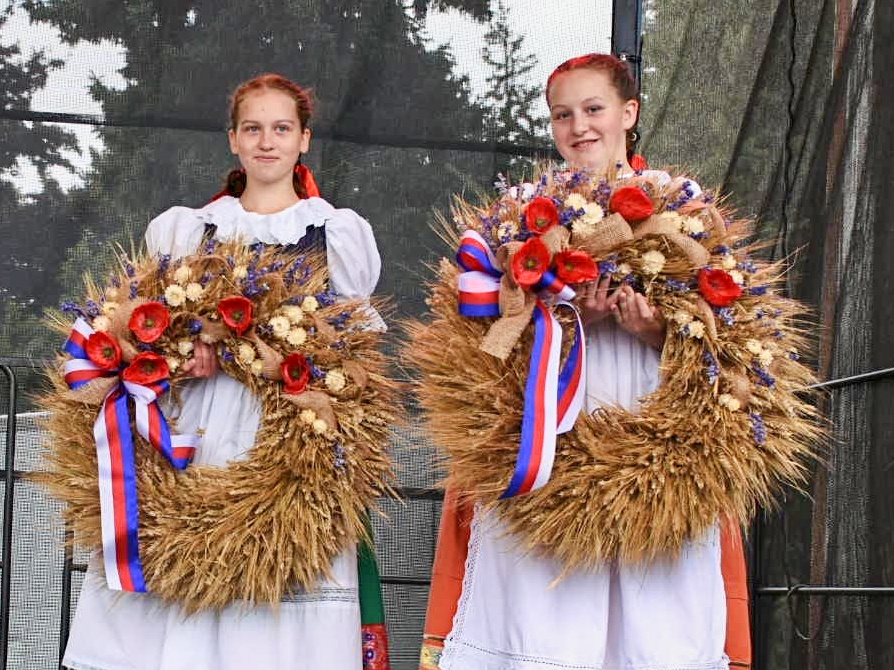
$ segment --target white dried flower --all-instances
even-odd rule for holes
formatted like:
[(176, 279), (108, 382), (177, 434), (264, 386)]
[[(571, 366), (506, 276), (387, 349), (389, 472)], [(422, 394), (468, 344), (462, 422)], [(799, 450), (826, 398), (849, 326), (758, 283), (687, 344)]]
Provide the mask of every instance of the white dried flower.
[(312, 313), (316, 311), (319, 307), (319, 303), (314, 296), (306, 296), (302, 302), (301, 307), (302, 310), (307, 313)]
[(681, 226), (682, 231), (688, 234), (700, 234), (705, 232), (704, 222), (700, 219), (695, 217), (682, 217)]
[(92, 326), (95, 331), (107, 331), (111, 326), (111, 321), (106, 315), (101, 315), (94, 318), (92, 322)]
[(747, 339), (744, 345), (747, 350), (751, 353), (755, 355), (759, 355), (763, 348), (762, 344), (756, 339)]
[(727, 270), (734, 269), (737, 265), (737, 261), (735, 257), (731, 254), (725, 254), (722, 259), (722, 267)]
[(289, 319), (291, 323), (296, 325), (301, 323), (304, 318), (304, 313), (301, 308), (295, 305), (286, 305), (281, 308), (282, 315)]
[(745, 281), (744, 275), (738, 270), (733, 269), (728, 271), (729, 275), (736, 284), (740, 285), (744, 285)]
[(204, 293), (204, 289), (201, 284), (194, 282), (190, 282), (186, 287), (186, 296), (187, 300), (191, 301), (195, 301), (199, 299)]
[(248, 272), (248, 268), (244, 265), (238, 265), (233, 268), (232, 273), (233, 278), (237, 280), (243, 279), (247, 276)]
[(326, 372), (325, 383), (328, 389), (334, 393), (338, 393), (346, 387), (347, 379), (342, 369), (333, 369)]
[(250, 367), (251, 372), (256, 376), (262, 376), (264, 369), (264, 362), (260, 359), (256, 359), (251, 362)]
[(278, 315), (271, 318), (268, 324), (272, 329), (274, 336), (280, 339), (285, 339), (288, 335), (291, 328), (291, 324), (288, 318), (282, 315)]
[(693, 321), (693, 316), (688, 312), (684, 310), (677, 310), (672, 317), (673, 321), (681, 325), (685, 325)]
[(302, 345), (307, 339), (307, 331), (303, 328), (298, 327), (290, 329), (285, 338), (290, 345), (297, 347)]
[(182, 339), (177, 341), (177, 349), (179, 353), (183, 356), (188, 356), (193, 352), (194, 348), (194, 342), (190, 339)]
[(256, 359), (257, 355), (253, 346), (245, 342), (241, 342), (238, 346), (236, 355), (239, 361), (245, 364), (252, 364)]
[(189, 281), (191, 277), (191, 268), (186, 265), (180, 265), (175, 271), (173, 277), (176, 282), (180, 284), (183, 284)]
[(623, 277), (630, 275), (633, 271), (633, 269), (629, 263), (623, 262), (617, 266), (617, 274)]
[(604, 218), (604, 212), (601, 206), (596, 203), (587, 203), (584, 207), (584, 214), (580, 217), (583, 222), (587, 224), (596, 224)]
[(177, 307), (184, 303), (186, 295), (185, 290), (180, 286), (175, 284), (167, 287), (164, 294), (167, 304), (172, 307)]
[(102, 304), (102, 311), (104, 315), (108, 316), (112, 316), (117, 310), (121, 306), (116, 302), (112, 301), (108, 301)]
[(314, 422), (317, 418), (316, 412), (312, 409), (307, 408), (302, 410), (299, 415), (300, 420), (304, 423), (310, 425)]
[(731, 411), (737, 411), (741, 408), (741, 404), (739, 400), (730, 394), (725, 393), (718, 396), (718, 403)]
[(587, 205), (587, 201), (585, 197), (578, 193), (572, 193), (566, 197), (564, 203), (566, 207), (576, 210), (583, 209)]
[(326, 433), (328, 429), (328, 425), (326, 421), (318, 418), (312, 422), (312, 428), (314, 432), (321, 435)]
[(645, 274), (656, 275), (663, 269), (666, 259), (664, 255), (659, 251), (654, 249), (644, 253), (641, 258), (641, 266), (642, 270)]
[(756, 355), (761, 366), (765, 368), (769, 367), (772, 363), (774, 357), (772, 352), (768, 349), (764, 348)]
[(688, 336), (698, 339), (704, 338), (705, 330), (705, 326), (703, 322), (699, 320), (693, 320), (684, 327), (686, 330)]

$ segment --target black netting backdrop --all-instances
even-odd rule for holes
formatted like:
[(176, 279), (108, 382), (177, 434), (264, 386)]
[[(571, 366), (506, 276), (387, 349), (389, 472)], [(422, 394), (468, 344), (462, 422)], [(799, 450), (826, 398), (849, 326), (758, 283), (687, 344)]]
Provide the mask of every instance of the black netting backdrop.
[(878, 593), (780, 596), (764, 588), (808, 584), (847, 587), (890, 587), (894, 570), (891, 477), (894, 458), (890, 369), (892, 365), (891, 224), (884, 200), (894, 183), (891, 165), (894, 98), (890, 74), (894, 61), (894, 6), (890, 2), (762, 0), (745, 3), (692, 1), (655, 3), (647, 25), (644, 50), (644, 151), (654, 161), (696, 166), (704, 183), (721, 185), (741, 211), (758, 217), (764, 234), (777, 243), (768, 253), (796, 259), (788, 290), (816, 307), (818, 345), (817, 362), (822, 380), (833, 380), (880, 370), (876, 377), (833, 385), (821, 401), (831, 432), (827, 451), (803, 493), (787, 492), (778, 510), (768, 511), (752, 529), (756, 668), (877, 669), (894, 667), (894, 598)]
[[(138, 243), (149, 219), (172, 204), (202, 205), (234, 162), (224, 139), (226, 95), (240, 80), (273, 70), (313, 87), (318, 101), (309, 163), (327, 200), (361, 212), (374, 226), (385, 266), (379, 290), (394, 297), (395, 318), (423, 313), (426, 264), (444, 252), (428, 225), (454, 194), (486, 191), (498, 172), (524, 173), (530, 156), (549, 156), (550, 146), (539, 100), (542, 80), (554, 64), (581, 52), (609, 49), (612, 3), (606, 0), (546, 3), (529, 0), (279, 0), (267, 2), (49, 0), (5, 3), (0, 26), (0, 357), (18, 375), (17, 471), (37, 468), (40, 436), (27, 396), (40, 386), (40, 367), (59, 344), (40, 322), (43, 309), (79, 296), (84, 272), (100, 274), (111, 260), (112, 243)], [(874, 593), (819, 595), (773, 590), (800, 584), (864, 587), (889, 586), (894, 572), (894, 499), (887, 484), (894, 472), (891, 339), (894, 238), (883, 198), (894, 183), (890, 158), (894, 151), (894, 4), (868, 0), (644, 0), (643, 23), (641, 150), (653, 165), (677, 164), (693, 171), (704, 185), (721, 187), (741, 212), (757, 217), (773, 256), (795, 258), (788, 290), (816, 307), (817, 365), (825, 381), (881, 370), (872, 378), (834, 384), (820, 402), (831, 428), (828, 446), (803, 492), (790, 491), (750, 529), (756, 668), (801, 670), (894, 668), (894, 598)], [(15, 488), (9, 668), (52, 668), (56, 665), (63, 612), (61, 538), (56, 505), (24, 481)], [(440, 507), (436, 499), (383, 502), (384, 517), (375, 522), (396, 669), (415, 668)], [(426, 489), (437, 481), (431, 450), (417, 422), (393, 436), (402, 486)], [(9, 392), (2, 391), (0, 414), (7, 420)], [(72, 590), (75, 601), (82, 577), (76, 572)], [(72, 153), (87, 141), (87, 157)]]

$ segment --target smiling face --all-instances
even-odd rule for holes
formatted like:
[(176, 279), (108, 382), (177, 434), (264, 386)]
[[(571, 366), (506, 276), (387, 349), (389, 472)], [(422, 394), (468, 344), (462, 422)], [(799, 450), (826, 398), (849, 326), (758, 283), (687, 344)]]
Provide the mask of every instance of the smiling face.
[(626, 146), (627, 131), (634, 127), (637, 119), (638, 103), (635, 99), (624, 100), (614, 85), (608, 72), (584, 67), (559, 73), (550, 84), (549, 97), (552, 132), (559, 153), (572, 167), (599, 170), (608, 170), (618, 164), (629, 169)]
[(291, 188), (294, 169), (300, 155), (309, 149), (310, 130), (302, 126), (294, 98), (283, 91), (272, 89), (262, 89), (248, 93), (239, 103), (234, 126), (228, 133), (232, 153), (238, 156), (245, 171), (249, 188), (252, 184), (268, 186), (287, 185)]

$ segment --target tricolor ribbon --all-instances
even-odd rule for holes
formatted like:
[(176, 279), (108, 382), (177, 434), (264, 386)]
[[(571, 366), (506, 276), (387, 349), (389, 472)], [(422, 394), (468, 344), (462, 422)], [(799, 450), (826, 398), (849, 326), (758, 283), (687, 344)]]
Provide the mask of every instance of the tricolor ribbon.
[[(583, 371), (585, 367), (585, 353), (583, 328), (577, 309), (568, 302), (576, 293), (548, 271), (532, 290), (552, 292), (558, 299), (554, 306), (571, 308), (576, 318), (575, 336), (567, 360), (561, 365), (562, 329), (551, 308), (541, 299), (536, 300), (532, 316), (535, 331), (526, 383), (521, 438), (515, 469), (509, 484), (501, 497), (506, 498), (530, 492), (543, 486), (549, 479), (554, 461), (557, 435), (571, 430), (584, 403)], [(500, 317), (499, 298), (502, 273), (495, 257), (481, 235), (474, 231), (466, 231), (462, 236), (456, 259), (463, 271), (458, 280), (459, 298), (459, 313), (469, 317)]]
[(514, 472), (509, 485), (500, 498), (507, 498), (533, 491), (543, 486), (549, 479), (554, 461), (557, 436), (572, 429), (577, 417), (583, 406), (584, 396), (583, 372), (585, 364), (585, 353), (583, 327), (576, 308), (566, 302), (557, 304), (572, 309), (576, 317), (575, 335), (571, 350), (564, 364), (560, 364), (562, 329), (554, 313), (539, 299), (533, 313), (534, 337), (525, 389), (525, 399), (520, 444)]
[[(171, 435), (167, 422), (157, 400), (170, 387), (166, 380), (144, 385), (119, 379), (105, 397), (94, 425), (94, 435), (97, 453), (103, 557), (107, 583), (110, 589), (137, 592), (147, 591), (140, 560), (138, 536), (139, 519), (133, 439), (128, 408), (128, 398), (133, 398), (135, 406), (135, 424), (138, 432), (177, 469), (185, 469), (193, 457), (198, 437), (193, 435)], [(94, 331), (83, 319), (77, 319), (63, 349), (74, 357), (64, 364), (65, 381), (71, 389), (76, 389), (98, 377), (119, 377), (121, 370), (106, 370), (94, 365), (86, 355), (86, 342)]]
[(500, 316), (499, 300), (500, 280), (503, 274), (498, 265), (497, 260), (482, 236), (475, 231), (469, 230), (464, 233), (456, 256), (458, 264), (465, 270), (458, 278), (459, 302), (459, 311), (463, 316), (474, 317)]

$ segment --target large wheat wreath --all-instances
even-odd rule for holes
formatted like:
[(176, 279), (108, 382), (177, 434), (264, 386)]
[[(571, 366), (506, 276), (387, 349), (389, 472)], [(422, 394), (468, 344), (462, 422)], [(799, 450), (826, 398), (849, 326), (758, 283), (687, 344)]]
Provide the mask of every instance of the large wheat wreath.
[[(300, 588), (310, 589), (328, 570), (334, 557), (364, 534), (364, 513), (388, 488), (391, 466), (386, 450), (394, 412), (395, 385), (385, 376), (385, 362), (377, 348), (381, 334), (369, 327), (369, 305), (338, 300), (329, 291), (323, 254), (290, 252), (280, 248), (210, 240), (198, 253), (180, 260), (151, 256), (124, 257), (105, 287), (88, 281), (85, 304), (66, 304), (62, 310), (79, 317), (66, 347), (69, 352), (50, 373), (54, 388), (41, 401), (48, 411), (47, 471), (39, 477), (55, 497), (67, 503), (64, 513), (79, 544), (92, 549), (103, 546), (94, 423), (113, 397), (121, 395), (132, 429), (139, 522), (137, 543), (147, 590), (190, 611), (223, 607), (233, 602), (277, 604), (283, 595)], [(196, 337), (217, 347), (222, 370), (249, 388), (259, 401), (262, 417), (249, 458), (218, 467), (188, 465), (179, 471), (142, 437), (134, 424), (134, 401), (128, 401), (125, 384), (171, 391), (163, 400), (174, 410), (182, 383), (176, 370), (189, 358)], [(68, 332), (72, 321), (57, 317), (56, 324)], [(177, 434), (176, 419), (170, 420), (170, 432)]]
[[(472, 501), (492, 506), (526, 549), (556, 558), (569, 569), (596, 565), (607, 558), (638, 563), (677, 553), (685, 541), (699, 536), (726, 514), (746, 524), (758, 506), (772, 503), (781, 484), (802, 482), (806, 461), (821, 433), (810, 399), (802, 391), (814, 378), (798, 356), (807, 344), (803, 305), (778, 293), (785, 265), (757, 260), (749, 221), (737, 220), (687, 178), (653, 171), (620, 180), (581, 172), (545, 171), (537, 182), (503, 189), (499, 198), (479, 208), (458, 199), (447, 235), (453, 243), (472, 230), (491, 252), (499, 316), (476, 315), (481, 299), (471, 298), (464, 315), (459, 313), (458, 278), (472, 274), (443, 259), (429, 299), (431, 320), (410, 323), (407, 358), (422, 371), (418, 391), (434, 439), (446, 458), (447, 484)], [(643, 399), (637, 414), (614, 406), (579, 415), (572, 430), (558, 436), (551, 476), (544, 486), (524, 495), (504, 497), (517, 461), (533, 337), (530, 322), (538, 292), (546, 283), (574, 285), (603, 273), (630, 284), (660, 309), (668, 328), (661, 355), (660, 387)], [(570, 325), (569, 310), (550, 308), (564, 325)]]

